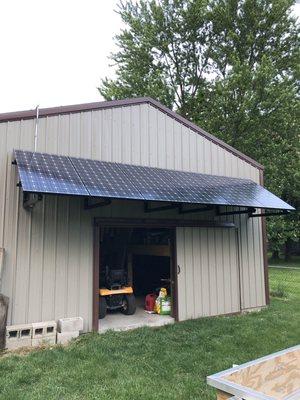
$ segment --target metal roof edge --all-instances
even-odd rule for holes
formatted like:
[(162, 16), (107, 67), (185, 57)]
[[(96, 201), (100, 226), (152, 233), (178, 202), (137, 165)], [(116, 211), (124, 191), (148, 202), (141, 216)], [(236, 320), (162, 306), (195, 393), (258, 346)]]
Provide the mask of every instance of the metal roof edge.
[[(46, 108), (41, 108), (39, 111), (39, 118), (50, 116), (73, 113), (90, 111), (104, 109), (108, 108), (123, 107), (148, 103), (175, 120), (209, 140), (223, 148), (246, 162), (263, 171), (264, 166), (248, 156), (201, 128), (192, 122), (176, 113), (159, 102), (149, 97), (137, 97), (127, 99), (106, 101), (87, 103), (63, 106)], [(35, 118), (36, 116), (36, 110), (35, 109), (31, 110), (3, 113), (0, 114), (0, 123)]]

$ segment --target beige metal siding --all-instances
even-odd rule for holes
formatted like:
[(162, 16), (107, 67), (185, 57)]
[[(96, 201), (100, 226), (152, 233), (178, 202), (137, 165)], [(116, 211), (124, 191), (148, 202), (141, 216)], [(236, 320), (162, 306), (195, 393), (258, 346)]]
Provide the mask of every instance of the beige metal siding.
[[(91, 329), (92, 303), (92, 216), (96, 214), (110, 216), (143, 216), (142, 203), (130, 202), (115, 204), (97, 211), (83, 211), (82, 199), (48, 196), (36, 206), (31, 214), (25, 211), (19, 201), (19, 190), (16, 186), (17, 180), (16, 167), (11, 165), (12, 149), (17, 148), (33, 150), (35, 121), (30, 119), (0, 124), (0, 187), (6, 189), (0, 191), (0, 247), (4, 247), (6, 251), (1, 291), (11, 298), (8, 323), (35, 321), (63, 316), (82, 315), (85, 320), (85, 329)], [(257, 169), (148, 104), (132, 106), (40, 118), (37, 151), (151, 166), (248, 178), (259, 182), (259, 174)], [(239, 227), (242, 303), (243, 308), (257, 307), (265, 304), (261, 228), (259, 219), (248, 220), (242, 216), (234, 219)], [(187, 276), (187, 294), (191, 293), (188, 303), (192, 314), (199, 315), (199, 293), (189, 288), (193, 278), (200, 284), (199, 270), (194, 270), (194, 277)], [(176, 216), (175, 210), (163, 213), (146, 215), (151, 218)], [(207, 256), (218, 257), (210, 248), (201, 252), (202, 259)], [(203, 315), (208, 315), (207, 304), (202, 301)], [(193, 257), (198, 257), (196, 249), (196, 254), (186, 256), (190, 263)], [(179, 245), (178, 256), (182, 257), (182, 251)], [(219, 284), (216, 277), (212, 276), (213, 282)], [(196, 238), (188, 232), (193, 243)], [(198, 218), (206, 218), (203, 214)], [(223, 263), (221, 259), (215, 262)], [(211, 290), (206, 286), (204, 290)]]
[(178, 306), (179, 320), (198, 318), (204, 316), (221, 315), (240, 311), (240, 287), (239, 268), (236, 229), (212, 228), (176, 228), (177, 256), (177, 261), (180, 273), (178, 275)]

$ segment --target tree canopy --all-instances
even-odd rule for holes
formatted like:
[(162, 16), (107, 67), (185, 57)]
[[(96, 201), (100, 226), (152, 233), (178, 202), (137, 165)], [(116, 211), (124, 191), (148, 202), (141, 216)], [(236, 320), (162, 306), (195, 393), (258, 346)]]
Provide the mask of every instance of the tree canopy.
[[(135, 1), (129, 0), (119, 3), (118, 11), (126, 27), (116, 37), (118, 51), (110, 56), (116, 67), (116, 79), (103, 79), (98, 90), (105, 99), (114, 99), (139, 96), (151, 96), (258, 161), (265, 165), (265, 186), (294, 206), (299, 206), (300, 184), (299, 132), (298, 127), (300, 107), (299, 98), (299, 74), (300, 68), (299, 25), (292, 13), (293, 0), (145, 0)], [(287, 218), (274, 219), (268, 223), (268, 231), (274, 251), (289, 240), (295, 240), (300, 237), (299, 218), (294, 214)]]

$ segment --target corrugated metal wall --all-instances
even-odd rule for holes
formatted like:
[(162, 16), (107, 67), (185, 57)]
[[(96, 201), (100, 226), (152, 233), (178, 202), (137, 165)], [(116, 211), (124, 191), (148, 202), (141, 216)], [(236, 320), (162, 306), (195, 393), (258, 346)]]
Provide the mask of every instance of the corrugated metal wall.
[(238, 255), (236, 230), (231, 228), (177, 228), (176, 242), (178, 251), (177, 260), (179, 270), (178, 279), (178, 310), (179, 320), (191, 319), (206, 316), (219, 315), (241, 311), (239, 264)]
[[(96, 214), (110, 216), (141, 216), (143, 212), (141, 203), (129, 202), (117, 203), (97, 211), (83, 211), (82, 199), (47, 196), (30, 214), (24, 210), (19, 199), (20, 194), (16, 184), (17, 180), (16, 169), (11, 163), (13, 148), (33, 150), (35, 121), (30, 119), (0, 124), (0, 187), (6, 189), (0, 191), (0, 247), (6, 248), (2, 290), (11, 299), (8, 323), (18, 323), (57, 318), (63, 316), (81, 315), (86, 319), (85, 329), (91, 329), (92, 293), (92, 216)], [(139, 105), (40, 118), (39, 125), (38, 151), (150, 166), (247, 178), (259, 182), (259, 170), (169, 117), (151, 105)], [(239, 227), (242, 309), (265, 305), (261, 228), (259, 219), (252, 219), (248, 221), (246, 217), (236, 217), (235, 221)], [(172, 217), (176, 215), (174, 211), (163, 213), (146, 217)], [(188, 253), (189, 242), (184, 240), (184, 249), (178, 251), (178, 257)]]

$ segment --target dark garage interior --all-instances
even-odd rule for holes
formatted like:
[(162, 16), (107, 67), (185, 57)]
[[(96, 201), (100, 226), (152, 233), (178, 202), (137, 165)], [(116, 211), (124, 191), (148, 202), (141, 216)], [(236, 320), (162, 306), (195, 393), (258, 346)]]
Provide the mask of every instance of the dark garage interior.
[[(100, 274), (99, 289), (128, 290), (132, 288), (132, 293), (124, 295), (134, 297), (135, 301), (136, 310), (128, 316), (121, 306), (125, 302), (122, 300), (123, 292), (117, 297), (115, 294), (106, 296), (107, 310), (105, 317), (102, 319), (100, 315), (99, 329), (110, 329), (110, 322), (113, 322), (113, 328), (116, 329), (115, 324), (120, 325), (120, 330), (131, 322), (139, 324), (147, 325), (147, 320), (157, 322), (159, 324), (168, 320), (173, 322), (173, 311), (171, 306), (171, 315), (157, 315), (145, 312), (145, 300), (147, 295), (154, 294), (158, 295), (161, 288), (166, 288), (168, 296), (173, 298), (174, 294), (171, 282), (172, 258), (172, 230), (164, 228), (145, 228), (105, 227), (101, 229), (100, 246)], [(99, 300), (101, 303), (101, 294)]]

